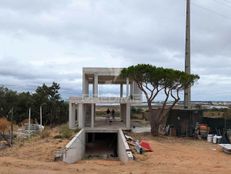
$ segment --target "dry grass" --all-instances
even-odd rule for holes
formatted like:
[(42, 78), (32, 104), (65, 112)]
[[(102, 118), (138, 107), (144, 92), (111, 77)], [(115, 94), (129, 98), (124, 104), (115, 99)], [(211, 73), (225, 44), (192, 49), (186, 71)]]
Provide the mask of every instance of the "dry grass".
[(145, 153), (144, 155), (136, 155), (136, 161), (131, 161), (125, 165), (119, 161), (93, 160), (85, 160), (78, 162), (75, 164), (66, 164), (60, 161), (55, 163), (53, 160), (53, 153), (57, 150), (64, 147), (69, 140), (67, 139), (54, 139), (53, 137), (59, 133), (59, 129), (52, 129), (49, 137), (41, 138), (38, 136), (34, 137), (20, 145), (16, 145), (12, 148), (5, 149), (0, 151), (0, 174), (27, 174), (56, 173), (60, 174), (75, 173), (96, 174), (107, 173), (114, 174), (118, 173), (125, 174), (160, 174), (164, 173), (179, 174), (196, 174), (201, 173), (205, 174), (214, 173), (231, 174), (231, 156), (223, 153), (218, 146), (219, 145), (210, 144), (204, 141), (185, 138), (165, 137), (157, 137), (153, 138), (150, 134), (132, 134), (132, 136), (138, 139), (144, 139), (150, 143), (154, 151), (154, 152)]

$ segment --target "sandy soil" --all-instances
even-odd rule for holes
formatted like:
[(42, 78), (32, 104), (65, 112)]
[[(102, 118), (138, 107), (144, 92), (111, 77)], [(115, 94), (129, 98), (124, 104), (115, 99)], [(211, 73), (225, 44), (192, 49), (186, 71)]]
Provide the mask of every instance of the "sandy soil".
[(47, 174), (45, 173), (54, 174), (68, 173), (103, 174), (113, 174), (117, 173), (124, 174), (163, 174), (167, 173), (178, 174), (194, 174), (202, 173), (205, 174), (209, 173), (224, 174), (231, 174), (231, 155), (224, 154), (218, 146), (219, 145), (210, 144), (204, 141), (184, 138), (164, 137), (153, 138), (149, 135), (132, 135), (138, 138), (142, 138), (150, 142), (154, 152), (148, 152), (142, 155), (136, 155), (136, 160), (123, 165), (120, 161), (108, 160), (83, 160), (74, 164), (66, 164), (61, 161), (55, 162), (53, 160), (53, 155), (55, 151), (63, 147), (69, 141), (67, 140), (54, 139), (53, 137), (42, 139), (38, 137), (33, 138), (23, 144), (19, 144), (12, 148), (0, 150), (0, 174)]

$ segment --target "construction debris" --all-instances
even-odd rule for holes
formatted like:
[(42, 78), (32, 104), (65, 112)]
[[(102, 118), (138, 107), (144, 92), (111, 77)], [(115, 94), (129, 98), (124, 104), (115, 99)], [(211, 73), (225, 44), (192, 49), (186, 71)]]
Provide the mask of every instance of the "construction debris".
[(138, 139), (135, 143), (135, 148), (138, 153), (141, 154), (143, 153), (143, 150), (139, 143)]
[(140, 142), (140, 144), (141, 146), (145, 152), (153, 152), (153, 151), (149, 143), (143, 140)]
[(55, 151), (54, 154), (54, 161), (59, 161), (63, 159), (64, 150), (57, 150), (59, 151)]
[(145, 152), (153, 152), (153, 151), (149, 143), (143, 140), (142, 139), (139, 143), (139, 140), (133, 140), (135, 139), (130, 136), (126, 135), (125, 134), (125, 139), (126, 137), (127, 142), (131, 148), (132, 152), (134, 153), (143, 154)]
[(44, 126), (37, 124), (30, 124), (30, 125), (26, 123), (25, 125), (24, 123), (24, 127), (18, 129), (16, 133), (17, 137), (17, 138), (21, 139), (25, 139), (29, 137), (30, 137), (30, 135), (39, 133), (43, 131), (44, 130)]
[(219, 144), (222, 148), (222, 150), (226, 153), (231, 154), (231, 144)]
[(133, 141), (133, 138), (131, 136), (125, 135), (126, 140), (129, 141), (129, 140)]

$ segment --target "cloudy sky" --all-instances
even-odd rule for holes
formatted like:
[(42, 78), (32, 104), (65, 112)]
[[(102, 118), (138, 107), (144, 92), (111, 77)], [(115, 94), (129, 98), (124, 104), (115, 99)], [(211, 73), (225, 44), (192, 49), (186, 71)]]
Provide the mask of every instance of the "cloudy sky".
[[(34, 91), (37, 86), (43, 83), (49, 84), (54, 81), (60, 84), (62, 96), (66, 98), (74, 95), (79, 95), (81, 91), (81, 77), (82, 67), (124, 67), (139, 63), (149, 63), (154, 65), (184, 70), (185, 8), (185, 0), (71, 0), (0, 0), (0, 84), (12, 89), (20, 91)], [(199, 74), (201, 78), (192, 89), (192, 100), (231, 100), (231, 76), (231, 0), (193, 0), (191, 6), (191, 64), (192, 73)]]

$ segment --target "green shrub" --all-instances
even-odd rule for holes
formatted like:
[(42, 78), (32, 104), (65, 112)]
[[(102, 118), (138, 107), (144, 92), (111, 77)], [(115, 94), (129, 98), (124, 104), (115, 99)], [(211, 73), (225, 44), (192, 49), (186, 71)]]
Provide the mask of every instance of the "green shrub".
[(69, 129), (67, 125), (62, 125), (59, 130), (59, 133), (62, 138), (68, 138), (68, 139), (72, 137), (74, 133), (74, 131)]

